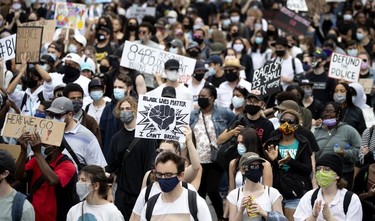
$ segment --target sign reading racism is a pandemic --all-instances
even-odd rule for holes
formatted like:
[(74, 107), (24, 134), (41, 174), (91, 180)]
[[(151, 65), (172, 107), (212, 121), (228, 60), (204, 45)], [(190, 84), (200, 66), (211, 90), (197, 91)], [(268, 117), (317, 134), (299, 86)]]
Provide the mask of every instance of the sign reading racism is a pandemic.
[(331, 59), (328, 76), (329, 77), (336, 79), (338, 79), (350, 82), (358, 82), (359, 77), (360, 73), (360, 68), (362, 60), (359, 58), (342, 54), (337, 53), (333, 53), (331, 57)]
[(279, 91), (280, 87), (281, 66), (282, 60), (276, 59), (270, 63), (266, 63), (263, 67), (254, 71), (252, 85), (252, 90), (259, 90), (263, 96), (266, 95), (270, 95), (274, 93)]
[(65, 123), (58, 122), (41, 118), (30, 116), (26, 116), (18, 114), (11, 113), (7, 113), (3, 129), (2, 128), (1, 135), (8, 137), (19, 138), (24, 132), (37, 133), (40, 135), (42, 143), (56, 146), (60, 146), (64, 132), (65, 127)]
[(184, 141), (183, 125), (188, 125), (190, 119), (191, 105), (192, 107), (191, 101), (173, 99), (161, 97), (152, 97), (144, 95), (139, 95), (138, 105), (137, 120), (135, 132), (135, 137), (141, 138), (152, 139), (163, 139), (179, 141)]
[(191, 75), (194, 71), (196, 60), (191, 58), (168, 52), (158, 49), (146, 46), (128, 41), (126, 41), (124, 47), (121, 59), (121, 66), (136, 70), (140, 72), (154, 75), (155, 74), (159, 74), (164, 75), (164, 64), (167, 60), (171, 59), (175, 59), (179, 61), (180, 65), (179, 71), (180, 75), (179, 82), (185, 83), (189, 80)]
[(16, 63), (19, 64), (22, 62), (20, 57), (24, 54), (27, 54), (28, 59), (28, 63), (39, 63), (40, 59), (40, 51), (42, 44), (43, 31), (43, 27), (22, 26), (18, 26), (17, 30), (16, 39), (16, 53), (15, 57), (16, 59)]

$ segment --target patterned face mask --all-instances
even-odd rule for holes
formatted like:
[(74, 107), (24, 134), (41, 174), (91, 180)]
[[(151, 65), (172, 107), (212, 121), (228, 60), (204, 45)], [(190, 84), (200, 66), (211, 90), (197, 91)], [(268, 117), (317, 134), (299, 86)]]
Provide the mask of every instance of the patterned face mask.
[(335, 180), (335, 176), (336, 176), (334, 171), (328, 171), (318, 170), (316, 173), (316, 177), (317, 183), (320, 187), (324, 188), (330, 186)]
[(285, 135), (290, 135), (294, 133), (296, 129), (296, 128), (292, 126), (287, 122), (283, 123), (282, 125), (280, 125), (279, 129), (281, 132), (282, 133)]

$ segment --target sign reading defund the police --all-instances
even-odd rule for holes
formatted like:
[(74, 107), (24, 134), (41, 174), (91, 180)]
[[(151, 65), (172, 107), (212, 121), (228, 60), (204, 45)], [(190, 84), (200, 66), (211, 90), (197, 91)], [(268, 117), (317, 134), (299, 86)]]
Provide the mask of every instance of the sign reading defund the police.
[(163, 139), (179, 141), (183, 141), (184, 135), (182, 130), (182, 126), (189, 124), (191, 108), (191, 101), (174, 99), (159, 97), (152, 97), (143, 95), (139, 95), (138, 106), (137, 120), (135, 132), (135, 137), (141, 138), (152, 139)]
[(282, 60), (276, 59), (270, 63), (266, 63), (263, 67), (254, 71), (252, 85), (252, 90), (259, 90), (263, 96), (266, 95), (270, 95), (279, 91), (280, 87), (281, 66)]
[(41, 118), (30, 116), (18, 115), (20, 114), (7, 113), (3, 129), (2, 128), (1, 135), (3, 136), (17, 138), (19, 138), (24, 132), (37, 133), (40, 135), (42, 143), (56, 146), (60, 146), (64, 132), (65, 127), (65, 123), (58, 122)]
[(341, 54), (336, 53), (332, 53), (328, 76), (332, 78), (344, 80), (350, 82), (358, 82), (360, 72), (360, 68), (362, 60), (359, 58)]
[(179, 74), (180, 72), (179, 82), (183, 83), (187, 83), (191, 76), (194, 71), (196, 60), (191, 58), (168, 52), (158, 49), (127, 41), (126, 40), (124, 47), (121, 59), (121, 66), (136, 70), (140, 72), (154, 75), (158, 73), (164, 76), (164, 64), (167, 60), (171, 59), (175, 59), (179, 61), (180, 65)]

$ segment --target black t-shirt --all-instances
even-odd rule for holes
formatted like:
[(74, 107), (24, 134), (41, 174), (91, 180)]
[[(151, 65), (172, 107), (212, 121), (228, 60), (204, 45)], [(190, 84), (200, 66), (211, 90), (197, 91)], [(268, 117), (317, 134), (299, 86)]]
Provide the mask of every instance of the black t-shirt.
[(220, 77), (218, 78), (214, 76), (216, 75), (211, 75), (213, 76), (209, 76), (206, 81), (210, 82), (213, 85), (217, 88), (219, 88), (220, 84), (226, 81), (225, 76), (223, 75)]
[(314, 98), (313, 102), (307, 107), (306, 107), (312, 114), (312, 118), (316, 120), (320, 118), (322, 118), (322, 114), (324, 107), (324, 106), (321, 101)]
[(327, 103), (328, 102), (336, 84), (334, 79), (328, 77), (328, 76), (327, 72), (323, 72), (325, 73), (318, 75), (314, 75), (316, 74), (312, 73), (306, 76), (309, 81), (314, 83), (313, 88), (313, 95), (314, 99), (316, 99), (320, 100), (323, 104), (323, 105)]
[(245, 127), (251, 127), (255, 129), (262, 143), (264, 143), (270, 138), (270, 134), (274, 131), (274, 128), (272, 122), (262, 116), (256, 120), (251, 120), (246, 117), (241, 115), (242, 116), (238, 116), (232, 120), (233, 121), (229, 124), (230, 126), (226, 129), (230, 130), (235, 128), (237, 123), (238, 126), (238, 122), (242, 122), (239, 124)]
[(112, 55), (114, 51), (114, 49), (112, 47), (110, 41), (105, 47), (101, 48), (99, 48), (96, 44), (95, 46), (96, 52), (95, 57), (96, 55), (96, 61), (97, 59), (98, 63), (104, 58), (105, 58), (109, 55)]

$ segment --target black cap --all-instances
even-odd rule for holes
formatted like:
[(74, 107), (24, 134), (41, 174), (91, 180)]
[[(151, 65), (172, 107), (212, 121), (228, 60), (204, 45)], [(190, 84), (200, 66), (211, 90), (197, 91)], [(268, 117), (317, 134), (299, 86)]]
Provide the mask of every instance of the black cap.
[(16, 166), (15, 161), (11, 154), (6, 150), (0, 150), (0, 167), (1, 167), (7, 170), (12, 174), (14, 174)]
[(179, 69), (180, 66), (179, 61), (178, 61), (174, 59), (169, 59), (169, 60), (165, 62), (164, 67), (166, 69)]
[(196, 61), (196, 65), (195, 66), (194, 71), (199, 71), (203, 70), (204, 71), (208, 71), (208, 70), (205, 66), (205, 62), (201, 61), (197, 60), (199, 61)]
[(99, 87), (103, 89), (104, 89), (104, 85), (100, 79), (96, 78), (95, 78), (91, 80), (88, 86), (89, 91), (90, 89), (95, 87)]
[(49, 54), (45, 54), (41, 57), (40, 61), (48, 64), (53, 64), (55, 62), (54, 58), (50, 55)]
[(275, 42), (270, 45), (272, 46), (276, 46), (277, 44), (282, 45), (286, 47), (292, 48), (291, 47), (291, 45), (290, 45), (285, 37), (278, 37)]
[(330, 154), (326, 154), (319, 158), (316, 163), (316, 167), (320, 166), (324, 166), (328, 167), (334, 171), (338, 176), (342, 177), (343, 169), (343, 162), (342, 158), (338, 155), (334, 153), (328, 153)]
[(321, 58), (322, 60), (326, 60), (327, 58), (327, 54), (322, 50), (315, 50), (317, 51), (313, 52), (313, 56), (316, 58)]
[(171, 98), (176, 98), (176, 92), (175, 88), (170, 86), (165, 86), (167, 87), (164, 87), (162, 91), (162, 95), (161, 95), (162, 97)]

